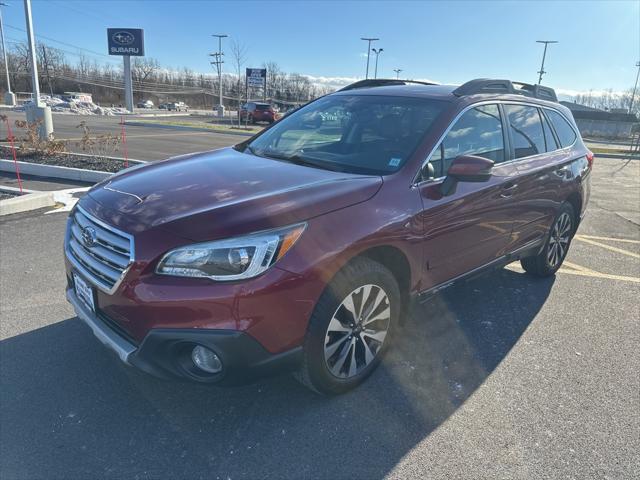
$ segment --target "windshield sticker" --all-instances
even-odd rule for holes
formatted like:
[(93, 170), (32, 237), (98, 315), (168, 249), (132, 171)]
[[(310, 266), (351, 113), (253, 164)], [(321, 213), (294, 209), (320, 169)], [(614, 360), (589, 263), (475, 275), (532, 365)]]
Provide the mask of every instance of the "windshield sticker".
[(395, 167), (399, 166), (401, 162), (401, 158), (394, 157), (390, 159), (388, 163), (388, 166)]

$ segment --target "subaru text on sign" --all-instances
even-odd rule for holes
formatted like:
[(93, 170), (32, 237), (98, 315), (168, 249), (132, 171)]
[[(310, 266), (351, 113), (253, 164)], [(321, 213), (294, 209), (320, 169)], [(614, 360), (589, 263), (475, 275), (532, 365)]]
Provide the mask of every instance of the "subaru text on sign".
[(142, 29), (126, 28), (107, 28), (108, 44), (108, 52), (110, 55), (133, 56), (144, 56), (144, 34)]

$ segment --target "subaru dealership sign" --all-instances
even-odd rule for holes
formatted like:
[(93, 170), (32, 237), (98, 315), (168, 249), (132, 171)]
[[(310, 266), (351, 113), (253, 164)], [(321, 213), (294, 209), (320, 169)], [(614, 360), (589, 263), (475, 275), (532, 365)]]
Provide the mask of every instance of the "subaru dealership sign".
[(108, 52), (110, 55), (133, 56), (144, 56), (144, 38), (142, 29), (122, 28), (107, 28), (108, 38)]
[(247, 85), (250, 87), (262, 87), (266, 79), (266, 75), (267, 71), (263, 68), (246, 68), (246, 73)]

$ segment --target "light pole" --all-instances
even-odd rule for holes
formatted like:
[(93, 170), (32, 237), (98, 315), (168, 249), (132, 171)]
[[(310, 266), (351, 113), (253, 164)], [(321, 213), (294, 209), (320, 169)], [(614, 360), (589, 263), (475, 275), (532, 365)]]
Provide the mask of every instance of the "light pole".
[(393, 70), (396, 74), (396, 79), (399, 79), (399, 74), (404, 70), (400, 69), (395, 69)]
[(42, 140), (49, 140), (53, 132), (53, 127), (50, 107), (41, 104), (40, 99), (40, 93), (38, 77), (37, 60), (32, 22), (31, 5), (30, 0), (24, 0), (24, 4), (31, 69), (33, 97), (33, 103), (25, 109), (27, 122), (30, 124), (39, 124), (39, 135)]
[(360, 37), (362, 38), (360, 39), (368, 42), (367, 55), (366, 74), (365, 79), (368, 79), (370, 53), (371, 49), (371, 42), (379, 40), (379, 38)]
[[(6, 75), (7, 87), (7, 91), (5, 94), (5, 104), (13, 107), (16, 103), (15, 96), (11, 91), (10, 76), (8, 68), (8, 64), (3, 24), (2, 14), (0, 9), (0, 33), (2, 45)], [(5, 2), (0, 2), (0, 6), (9, 6)]]
[(222, 38), (229, 37), (225, 34), (215, 34), (211, 36), (218, 38), (218, 52), (210, 55), (215, 57), (215, 61), (210, 63), (215, 65), (217, 68), (219, 84), (219, 95), (218, 116), (223, 117), (224, 115), (223, 95), (222, 78), (222, 63), (224, 63), (222, 58), (223, 54), (221, 47)]
[(541, 84), (541, 82), (543, 75), (548, 72), (544, 72), (544, 66), (548, 44), (560, 43), (558, 41), (548, 40), (537, 40), (536, 43), (540, 43), (544, 44), (544, 48), (541, 66), (539, 72), (538, 70), (539, 75), (538, 84)]
[(377, 74), (378, 62), (379, 54), (383, 52), (383, 48), (377, 49), (373, 48), (372, 50), (376, 55), (375, 67), (374, 72), (374, 79), (377, 78)]
[(632, 109), (638, 85), (638, 81), (640, 76), (640, 61), (635, 64), (638, 68), (638, 72), (637, 72), (635, 84), (631, 98), (629, 108), (629, 112), (627, 113), (631, 114), (632, 113)]

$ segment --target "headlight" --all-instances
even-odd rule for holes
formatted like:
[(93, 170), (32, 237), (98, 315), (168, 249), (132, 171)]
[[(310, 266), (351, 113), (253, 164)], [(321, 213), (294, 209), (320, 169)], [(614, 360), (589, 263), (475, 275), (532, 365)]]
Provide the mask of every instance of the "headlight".
[(296, 242), (304, 230), (307, 224), (299, 224), (288, 228), (268, 231), (230, 239), (190, 245), (172, 250), (163, 256), (156, 269), (156, 273), (166, 275), (185, 277), (207, 278), (220, 281), (230, 281), (254, 277), (265, 271), (285, 254)]

